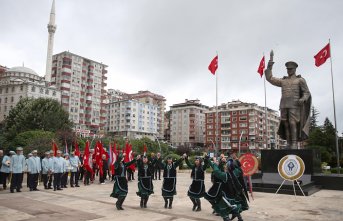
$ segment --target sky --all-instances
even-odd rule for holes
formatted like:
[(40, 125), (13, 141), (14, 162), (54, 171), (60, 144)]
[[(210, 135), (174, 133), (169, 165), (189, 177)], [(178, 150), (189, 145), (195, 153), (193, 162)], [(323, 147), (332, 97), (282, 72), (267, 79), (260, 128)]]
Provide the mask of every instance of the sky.
[[(182, 102), (186, 99), (199, 99), (204, 105), (213, 106), (216, 102), (216, 78), (208, 71), (208, 65), (215, 55), (219, 55), (218, 80), (218, 104), (238, 100), (255, 103), (264, 107), (264, 81), (256, 72), (263, 54), (269, 60), (270, 49), (274, 50), (274, 63), (273, 73), (276, 78), (287, 75), (284, 63), (291, 60), (298, 63), (297, 73), (305, 78), (311, 93), (313, 105), (319, 112), (318, 124), (322, 124), (327, 116), (334, 125), (334, 117), (330, 65), (330, 60), (318, 68), (314, 64), (314, 56), (331, 40), (332, 65), (335, 89), (337, 122), (339, 134), (343, 133), (343, 86), (343, 43), (342, 14), (343, 1), (339, 0), (277, 0), (241, 1), (222, 0), (56, 0), (56, 21), (57, 27), (54, 44), (54, 55), (65, 50), (108, 65), (108, 88), (117, 89), (129, 93), (146, 90), (162, 95), (167, 99), (167, 106)], [(47, 28), (52, 0), (0, 0), (0, 25), (1, 29), (0, 40), (0, 65), (11, 67), (24, 65), (36, 71), (39, 75), (44, 76), (45, 72), (48, 35)], [(266, 82), (267, 106), (275, 110), (279, 109), (281, 89)]]

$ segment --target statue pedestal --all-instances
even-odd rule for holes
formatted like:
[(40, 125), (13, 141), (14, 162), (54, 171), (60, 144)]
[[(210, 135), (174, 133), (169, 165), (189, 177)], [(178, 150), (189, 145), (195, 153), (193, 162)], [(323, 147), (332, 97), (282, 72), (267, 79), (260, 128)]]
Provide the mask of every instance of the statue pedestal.
[[(310, 195), (319, 190), (319, 188), (315, 186), (312, 177), (313, 173), (318, 171), (318, 165), (320, 167), (320, 155), (316, 154), (313, 150), (290, 150), (261, 150), (261, 178), (252, 180), (254, 191), (263, 192), (276, 192), (279, 187), (284, 180), (278, 173), (278, 164), (282, 157), (289, 155), (296, 155), (300, 157), (304, 161), (305, 165), (305, 170), (303, 175), (298, 181), (301, 187), (304, 191), (306, 195)], [(293, 187), (293, 183), (290, 181), (286, 181), (281, 189), (278, 193), (287, 194), (294, 194)], [(300, 190), (297, 186), (297, 195), (302, 195)]]

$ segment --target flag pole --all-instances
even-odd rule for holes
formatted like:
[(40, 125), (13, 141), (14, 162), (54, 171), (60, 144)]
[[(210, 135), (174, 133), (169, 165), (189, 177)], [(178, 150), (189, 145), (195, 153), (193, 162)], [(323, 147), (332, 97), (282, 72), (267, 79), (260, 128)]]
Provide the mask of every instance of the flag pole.
[(339, 153), (338, 140), (338, 134), (337, 136), (338, 130), (337, 125), (336, 114), (335, 101), (334, 86), (333, 73), (332, 62), (332, 58), (331, 43), (329, 38), (330, 59), (331, 73), (332, 86), (333, 102), (334, 115), (335, 133), (335, 143), (336, 147), (337, 163), (337, 169), (339, 174), (340, 172), (340, 161), (339, 163), (340, 157)]
[[(218, 109), (218, 71), (216, 74), (216, 133), (215, 140), (216, 138), (215, 154), (216, 158), (218, 155), (218, 130), (219, 124), (218, 120), (219, 122)], [(219, 66), (219, 61), (218, 52), (216, 52), (217, 54), (217, 66)]]
[[(268, 126), (267, 111), (267, 105), (266, 90), (266, 76), (264, 73), (264, 90), (265, 106), (265, 124), (266, 130), (265, 128), (266, 132), (266, 147), (268, 150)], [(264, 58), (264, 54), (263, 52), (263, 56)]]

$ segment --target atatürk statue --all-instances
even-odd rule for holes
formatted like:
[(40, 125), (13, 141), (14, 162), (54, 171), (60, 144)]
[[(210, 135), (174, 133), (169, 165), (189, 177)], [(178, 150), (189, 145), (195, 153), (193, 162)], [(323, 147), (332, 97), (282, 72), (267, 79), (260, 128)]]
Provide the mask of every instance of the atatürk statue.
[(273, 51), (271, 51), (270, 58), (265, 74), (267, 81), (274, 85), (282, 88), (282, 95), (280, 103), (280, 110), (281, 120), (278, 132), (279, 136), (283, 139), (287, 140), (287, 144), (288, 148), (293, 149), (297, 149), (297, 142), (302, 141), (308, 138), (309, 130), (309, 118), (311, 103), (311, 95), (305, 80), (300, 75), (296, 75), (296, 69), (298, 66), (296, 62), (290, 61), (285, 64), (287, 70), (288, 76), (281, 78), (277, 78), (273, 77), (272, 73), (273, 61)]

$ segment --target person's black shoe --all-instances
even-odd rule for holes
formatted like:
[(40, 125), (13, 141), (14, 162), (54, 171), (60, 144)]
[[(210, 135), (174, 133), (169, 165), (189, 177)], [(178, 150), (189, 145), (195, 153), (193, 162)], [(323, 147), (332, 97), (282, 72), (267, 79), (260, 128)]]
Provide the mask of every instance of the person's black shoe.
[(196, 212), (201, 211), (201, 207), (199, 205), (199, 207), (197, 207), (196, 211), (195, 209)]
[(33, 189), (31, 187), (29, 191), (33, 191)]
[(61, 188), (57, 188), (57, 190), (64, 190)]
[(12, 193), (14, 193), (14, 190), (12, 189), (9, 191)]
[(19, 189), (17, 189), (17, 192), (23, 192)]
[(52, 187), (48, 187), (48, 189), (54, 189)]
[(77, 187), (81, 187), (78, 185), (74, 186)]
[(195, 205), (194, 204), (192, 210), (195, 211), (197, 206)]
[(143, 198), (141, 198), (140, 204), (140, 208), (143, 208)]
[(32, 190), (34, 191), (38, 191), (40, 190), (36, 188), (34, 189)]
[(56, 191), (56, 188), (54, 188), (54, 191)]

